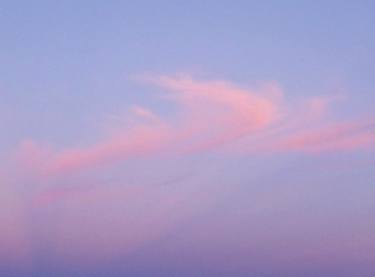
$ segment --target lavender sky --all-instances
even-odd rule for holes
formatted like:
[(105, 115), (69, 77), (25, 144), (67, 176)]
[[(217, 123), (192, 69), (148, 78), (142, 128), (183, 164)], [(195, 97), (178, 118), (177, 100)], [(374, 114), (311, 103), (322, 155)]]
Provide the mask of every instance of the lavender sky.
[(113, 1), (32, 1), (2, 0), (0, 8), (0, 276), (347, 276), (375, 276), (375, 2), (362, 0), (337, 1)]

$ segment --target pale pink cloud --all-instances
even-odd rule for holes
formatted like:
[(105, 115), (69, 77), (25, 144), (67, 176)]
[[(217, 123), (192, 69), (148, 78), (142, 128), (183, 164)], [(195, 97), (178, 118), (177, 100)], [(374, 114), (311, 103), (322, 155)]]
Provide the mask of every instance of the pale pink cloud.
[(373, 131), (369, 130), (370, 126), (360, 122), (356, 123), (333, 121), (330, 126), (325, 123), (330, 104), (337, 97), (328, 96), (306, 99), (295, 106), (288, 105), (283, 98), (284, 93), (275, 82), (266, 83), (254, 89), (240, 87), (227, 81), (206, 81), (198, 80), (186, 75), (174, 76), (148, 76), (139, 78), (144, 82), (164, 88), (168, 92), (163, 96), (177, 106), (177, 112), (173, 117), (163, 118), (151, 110), (140, 106), (133, 106), (127, 116), (131, 119), (131, 124), (118, 129), (97, 142), (89, 146), (68, 148), (56, 151), (44, 146), (38, 146), (30, 140), (22, 144), (20, 152), (25, 163), (41, 175), (48, 176), (63, 175), (112, 164), (137, 157), (150, 157), (164, 153), (185, 154), (193, 154), (202, 151), (218, 149), (225, 145), (240, 141), (244, 144), (240, 151), (268, 151), (272, 150), (316, 152), (330, 150), (353, 150), (373, 145), (374, 136)]
[(42, 175), (49, 175), (64, 174), (90, 168), (113, 163), (134, 157), (147, 156), (162, 152), (177, 152), (182, 153), (193, 150), (199, 151), (216, 147), (229, 142), (240, 136), (263, 129), (276, 121), (279, 115), (279, 104), (282, 94), (281, 90), (273, 83), (267, 84), (257, 90), (246, 89), (240, 88), (228, 82), (220, 81), (198, 81), (186, 76), (169, 77), (161, 76), (147, 80), (170, 91), (168, 97), (179, 107), (175, 118), (163, 119), (150, 110), (140, 106), (133, 106), (128, 116), (132, 119), (132, 124), (123, 130), (120, 129), (98, 142), (90, 146), (66, 149), (59, 151), (46, 150), (30, 141), (23, 143), (20, 151), (28, 164), (40, 171)]
[[(185, 219), (200, 212), (200, 208), (210, 200), (210, 196), (198, 189), (203, 185), (208, 192), (206, 183), (200, 181), (193, 190), (190, 183), (186, 182), (175, 190), (164, 190), (165, 186), (147, 186), (145, 181), (138, 186), (130, 187), (125, 181), (119, 186), (109, 186), (94, 180), (96, 188), (82, 186), (82, 179), (76, 177), (76, 173), (92, 170), (100, 171), (119, 162), (140, 158), (158, 158), (156, 162), (163, 162), (160, 155), (196, 155), (208, 150), (220, 150), (227, 146), (228, 154), (235, 156), (239, 152), (248, 155), (255, 153), (272, 153), (298, 151), (313, 153), (322, 153), (328, 151), (352, 151), (360, 149), (375, 149), (375, 120), (371, 117), (359, 120), (333, 120), (329, 117), (331, 97), (318, 97), (306, 99), (295, 105), (285, 103), (284, 94), (280, 87), (273, 81), (253, 89), (243, 88), (226, 81), (208, 81), (196, 80), (188, 76), (158, 76), (145, 78), (147, 82), (167, 90), (166, 99), (176, 106), (177, 110), (173, 117), (164, 117), (142, 106), (133, 106), (125, 116), (130, 120), (109, 133), (103, 134), (102, 138), (90, 145), (55, 149), (47, 145), (28, 140), (21, 143), (16, 155), (18, 160), (30, 175), (39, 177), (36, 187), (31, 189), (33, 208), (41, 210), (61, 200), (64, 211), (60, 218), (62, 227), (56, 235), (57, 252), (74, 260), (85, 257), (92, 253), (97, 253), (98, 258), (120, 253), (132, 251), (144, 243), (157, 239), (178, 225), (181, 219)], [(18, 222), (10, 222), (6, 214), (0, 212), (0, 223), (8, 224), (0, 239), (10, 242), (8, 248), (16, 253), (19, 246), (12, 243), (20, 234), (13, 238), (13, 228), (22, 230)], [(109, 227), (103, 224), (103, 219), (111, 218), (114, 226)], [(82, 232), (82, 223), (85, 219), (87, 230), (95, 230), (88, 232)], [(68, 187), (61, 186), (66, 179), (73, 180)], [(211, 190), (214, 199), (218, 193)], [(207, 174), (208, 170), (204, 167), (203, 172)]]
[(150, 110), (140, 106), (134, 106), (131, 108), (131, 112), (133, 112), (137, 117), (145, 119), (153, 123), (162, 123), (161, 118), (153, 112)]
[(118, 134), (94, 145), (89, 147), (63, 150), (56, 155), (52, 163), (48, 168), (48, 174), (53, 174), (61, 172), (67, 172), (114, 163), (122, 160), (151, 154), (161, 149), (162, 146), (170, 139), (168, 130), (162, 127), (139, 127), (123, 134)]
[[(250, 129), (265, 127), (277, 118), (279, 112), (275, 94), (282, 95), (281, 90), (274, 84), (269, 84), (262, 89), (258, 90), (244, 89), (225, 81), (197, 81), (188, 76), (182, 76), (174, 77), (162, 76), (160, 77), (151, 79), (152, 82), (171, 91), (170, 96), (181, 104), (190, 120), (208, 120), (211, 122), (204, 122), (210, 124), (214, 123), (219, 124), (232, 124)], [(214, 121), (216, 117), (220, 120)]]
[(313, 119), (320, 119), (325, 116), (327, 116), (331, 109), (330, 110), (332, 103), (333, 103), (339, 100), (343, 99), (343, 96), (337, 95), (329, 95), (325, 96), (317, 96), (307, 99), (302, 107), (307, 117), (309, 117)]
[(247, 89), (239, 87), (229, 82), (221, 81), (199, 81), (185, 75), (173, 76), (146, 77), (145, 80), (168, 90), (167, 98), (176, 101), (180, 106), (180, 120), (184, 129), (179, 131), (189, 134), (190, 143), (187, 149), (191, 151), (200, 151), (214, 148), (237, 139), (245, 135), (253, 133), (266, 128), (278, 121), (281, 117), (283, 111), (282, 102), (283, 93), (276, 83), (271, 82), (256, 89)]
[(285, 138), (283, 138), (280, 142), (276, 144), (282, 150), (292, 150), (312, 152), (339, 151), (374, 148), (375, 144), (375, 120), (371, 121), (364, 120), (366, 121), (347, 122), (330, 124), (330, 125), (318, 128), (312, 130), (306, 129), (290, 134)]

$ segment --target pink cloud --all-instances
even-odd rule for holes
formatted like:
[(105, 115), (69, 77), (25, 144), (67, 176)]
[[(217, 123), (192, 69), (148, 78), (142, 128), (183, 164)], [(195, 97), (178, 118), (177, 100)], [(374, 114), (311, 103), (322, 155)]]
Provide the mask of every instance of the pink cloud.
[(363, 121), (351, 122), (337, 123), (324, 127), (318, 128), (311, 130), (304, 130), (291, 134), (282, 140), (277, 146), (284, 150), (296, 150), (312, 152), (337, 151), (340, 151), (371, 148), (375, 146), (375, 120), (373, 121)]
[(169, 77), (163, 76), (147, 80), (172, 92), (168, 96), (180, 107), (174, 119), (163, 119), (151, 111), (140, 106), (134, 106), (129, 117), (133, 117), (133, 126), (120, 130), (91, 146), (67, 149), (53, 152), (44, 149), (29, 141), (21, 146), (25, 161), (34, 167), (38, 165), (43, 175), (52, 175), (78, 171), (116, 162), (134, 157), (152, 155), (159, 152), (181, 152), (202, 150), (212, 148), (231, 141), (242, 135), (265, 128), (277, 120), (279, 113), (279, 107), (278, 102), (282, 92), (274, 83), (266, 85), (258, 90), (243, 89), (225, 81), (196, 81), (189, 77)]
[(221, 146), (240, 140), (244, 145), (241, 151), (267, 151), (274, 150), (315, 152), (330, 150), (354, 150), (373, 144), (374, 138), (373, 131), (369, 130), (370, 126), (363, 123), (334, 122), (325, 127), (326, 115), (329, 110), (329, 104), (336, 98), (328, 96), (306, 99), (302, 105), (294, 107), (286, 104), (283, 98), (283, 92), (276, 83), (271, 82), (255, 89), (243, 88), (226, 81), (201, 81), (185, 75), (175, 76), (155, 76), (141, 78), (142, 81), (158, 86), (167, 90), (166, 98), (178, 107), (175, 117), (162, 118), (150, 110), (140, 106), (133, 106), (128, 117), (132, 119), (132, 124), (109, 135), (90, 146), (64, 149), (60, 151), (51, 151), (48, 147), (38, 146), (30, 140), (22, 144), (20, 153), (25, 163), (44, 176), (64, 175), (114, 163), (136, 157), (150, 157), (164, 153), (184, 154), (188, 153), (192, 154), (202, 151), (221, 148)]
[(179, 76), (175, 77), (163, 76), (146, 78), (145, 79), (150, 82), (168, 90), (170, 93), (166, 96), (180, 105), (182, 126), (184, 126), (183, 132), (190, 134), (190, 142), (187, 148), (194, 151), (200, 151), (214, 148), (237, 139), (244, 135), (253, 133), (266, 128), (277, 121), (281, 115), (282, 90), (274, 83), (266, 84), (256, 90), (241, 88), (231, 83), (223, 81), (197, 81), (188, 76)]
[[(313, 153), (321, 153), (329, 151), (352, 151), (360, 149), (375, 149), (375, 120), (370, 118), (359, 120), (334, 120), (329, 117), (331, 97), (318, 97), (307, 99), (295, 105), (285, 103), (283, 91), (273, 81), (255, 89), (243, 88), (226, 81), (208, 81), (196, 80), (188, 76), (161, 76), (143, 79), (147, 82), (167, 90), (166, 99), (178, 108), (173, 117), (162, 117), (153, 111), (142, 106), (133, 106), (127, 116), (130, 121), (90, 145), (57, 150), (45, 145), (28, 140), (21, 143), (16, 155), (23, 168), (34, 177), (38, 177), (35, 187), (29, 188), (34, 210), (42, 209), (63, 199), (63, 213), (60, 219), (62, 223), (57, 237), (58, 251), (74, 260), (78, 257), (91, 256), (86, 254), (96, 253), (99, 257), (113, 255), (113, 251), (132, 251), (144, 243), (157, 239), (177, 225), (178, 221), (200, 212), (200, 205), (205, 205), (211, 198), (199, 189), (203, 185), (207, 191), (207, 185), (200, 181), (193, 190), (190, 182), (184, 182), (175, 190), (164, 190), (165, 186), (147, 186), (145, 181), (133, 187), (124, 182), (119, 186), (107, 186), (95, 180), (87, 186), (81, 184), (88, 183), (85, 177), (77, 178), (76, 173), (94, 170), (105, 170), (118, 162), (140, 158), (158, 158), (156, 162), (162, 162), (161, 155), (196, 155), (209, 150), (220, 150), (227, 146), (225, 154), (235, 156), (239, 152), (248, 155), (254, 153), (270, 153), (298, 151)], [(11, 222), (14, 226), (3, 232), (0, 241), (17, 241), (23, 234), (13, 235), (13, 229), (22, 229), (17, 222)], [(112, 218), (116, 228), (108, 227), (103, 223), (102, 218)], [(94, 230), (94, 236), (91, 232), (82, 232), (81, 223), (88, 218), (87, 230)], [(26, 246), (10, 243), (7, 247), (15, 252), (20, 248)], [(5, 217), (0, 222), (8, 225), (9, 217)], [(71, 181), (68, 187), (61, 186), (67, 180)], [(211, 202), (218, 194), (213, 189)], [(142, 213), (148, 215), (141, 218), (137, 216)], [(106, 234), (98, 241), (99, 234)], [(91, 214), (99, 214), (99, 220)], [(72, 238), (67, 238), (64, 234), (71, 234)], [(207, 168), (202, 169), (207, 176)], [(7, 214), (0, 212), (0, 217)], [(70, 243), (71, 248), (65, 246)], [(118, 241), (123, 243), (120, 247)]]
[(334, 95), (330, 95), (326, 96), (318, 96), (310, 98), (306, 100), (304, 105), (303, 106), (304, 112), (307, 112), (307, 116), (314, 119), (320, 119), (325, 116), (330, 112), (331, 104), (334, 102), (343, 98), (342, 96)]
[[(173, 77), (164, 76), (151, 79), (152, 82), (171, 91), (170, 95), (184, 108), (190, 121), (199, 120), (203, 120), (204, 123), (209, 124), (215, 123), (220, 125), (224, 123), (233, 124), (237, 127), (244, 127), (251, 129), (265, 127), (276, 119), (278, 114), (278, 106), (272, 94), (282, 94), (280, 89), (275, 84), (271, 84), (264, 88), (268, 91), (258, 91), (240, 88), (228, 82), (220, 81), (197, 81), (187, 76)], [(216, 117), (220, 120), (214, 121)]]
[(117, 134), (117, 136), (108, 138), (107, 139), (92, 146), (85, 148), (67, 149), (57, 154), (52, 163), (48, 168), (48, 173), (50, 174), (73, 171), (112, 163), (133, 157), (147, 155), (156, 151), (169, 139), (167, 130), (158, 127), (156, 128), (140, 127), (129, 132), (126, 132), (122, 135)]

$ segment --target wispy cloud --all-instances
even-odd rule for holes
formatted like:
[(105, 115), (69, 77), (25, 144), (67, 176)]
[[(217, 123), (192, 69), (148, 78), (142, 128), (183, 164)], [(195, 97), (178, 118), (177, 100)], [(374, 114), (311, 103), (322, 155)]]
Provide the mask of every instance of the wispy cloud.
[(373, 149), (375, 145), (375, 120), (371, 121), (360, 121), (337, 123), (311, 130), (302, 130), (292, 134), (283, 139), (278, 145), (284, 150), (290, 150), (314, 152), (336, 151), (340, 151), (362, 149)]
[[(138, 78), (144, 85), (155, 87), (162, 91), (161, 98), (173, 107), (173, 113), (164, 115), (142, 105), (133, 105), (119, 120), (116, 128), (110, 132), (103, 132), (99, 138), (92, 138), (92, 144), (56, 149), (47, 144), (30, 139), (22, 141), (15, 152), (16, 172), (22, 181), (30, 185), (27, 189), (28, 202), (22, 204), (19, 209), (31, 204), (30, 208), (40, 212), (56, 207), (54, 216), (62, 227), (54, 234), (61, 255), (69, 256), (67, 252), (65, 233), (74, 235), (75, 260), (85, 256), (79, 249), (97, 251), (99, 244), (104, 250), (96, 255), (112, 255), (114, 251), (131, 251), (145, 243), (160, 238), (175, 227), (177, 222), (188, 219), (200, 209), (209, 209), (222, 194), (223, 186), (219, 188), (210, 184), (216, 182), (204, 178), (217, 174), (210, 171), (208, 163), (203, 162), (197, 166), (204, 177), (194, 181), (195, 174), (182, 174), (188, 166), (177, 163), (183, 159), (203, 160), (203, 154), (219, 154), (226, 159), (235, 159), (240, 155), (266, 154), (279, 155), (301, 152), (311, 155), (323, 155), (327, 152), (335, 152), (365, 150), (375, 150), (375, 117), (360, 115), (355, 118), (340, 119), (331, 108), (331, 103), (338, 98), (329, 96), (318, 96), (291, 103), (287, 102), (286, 92), (274, 81), (252, 88), (237, 85), (227, 81), (195, 79), (188, 75), (169, 76), (149, 76)], [(0, 234), (0, 241), (7, 240), (7, 247), (16, 253), (18, 248), (28, 248), (18, 244), (24, 234), (13, 235), (13, 228), (21, 230), (19, 219), (11, 223), (5, 212), (0, 212), (0, 224), (11, 226)], [(131, 168), (121, 166), (121, 174), (117, 175), (117, 166), (123, 162), (127, 164), (140, 163), (139, 175), (145, 176), (150, 171), (155, 171), (156, 176), (138, 178), (135, 183), (128, 182), (124, 175), (131, 175)], [(80, 216), (89, 217), (89, 228), (107, 235), (99, 242), (75, 224), (81, 221)], [(113, 218), (114, 226), (108, 228), (86, 214), (87, 206), (103, 218)], [(0, 190), (5, 197), (10, 193), (4, 189), (12, 187), (10, 183), (2, 185), (0, 173)], [(160, 172), (160, 164), (166, 164), (168, 174)], [(102, 182), (107, 176), (114, 182)], [(137, 217), (140, 212), (148, 215), (141, 218)], [(169, 160), (177, 160), (176, 164), (170, 165)], [(149, 229), (156, 230), (150, 235)], [(118, 246), (118, 240), (124, 244)], [(0, 251), (0, 257), (6, 254)]]
[(198, 153), (202, 151), (218, 149), (222, 146), (241, 139), (243, 151), (302, 151), (313, 152), (354, 150), (374, 146), (374, 124), (371, 118), (360, 121), (332, 121), (325, 116), (329, 110), (329, 104), (336, 98), (329, 96), (306, 99), (298, 106), (292, 106), (284, 101), (282, 89), (273, 81), (256, 88), (244, 88), (227, 81), (217, 80), (211, 81), (197, 80), (188, 75), (178, 75), (174, 76), (148, 76), (137, 79), (145, 83), (164, 88), (166, 100), (177, 106), (177, 111), (174, 117), (164, 118), (152, 111), (141, 106), (133, 106), (128, 115), (132, 120), (132, 125), (119, 130), (90, 146), (65, 149), (58, 151), (52, 151), (31, 141), (23, 143), (20, 152), (25, 162), (45, 176), (73, 173), (110, 164), (136, 157), (148, 157), (162, 153)]

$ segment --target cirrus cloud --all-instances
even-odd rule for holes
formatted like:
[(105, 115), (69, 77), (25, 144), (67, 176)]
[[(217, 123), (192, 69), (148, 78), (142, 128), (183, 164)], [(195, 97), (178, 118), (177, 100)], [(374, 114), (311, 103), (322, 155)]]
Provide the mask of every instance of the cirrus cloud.
[(296, 151), (313, 152), (357, 150), (374, 146), (374, 121), (371, 117), (360, 120), (337, 121), (328, 119), (325, 115), (335, 97), (328, 96), (307, 98), (298, 106), (292, 106), (285, 102), (283, 90), (273, 81), (256, 88), (244, 88), (227, 81), (218, 80), (208, 81), (197, 80), (188, 75), (162, 76), (151, 76), (147, 75), (136, 79), (165, 90), (164, 98), (178, 108), (174, 118), (163, 118), (151, 110), (138, 105), (132, 107), (128, 115), (133, 118), (133, 125), (122, 128), (94, 144), (85, 147), (64, 149), (59, 151), (52, 151), (29, 140), (21, 146), (22, 159), (37, 170), (42, 175), (49, 176), (69, 174), (100, 166), (109, 165), (136, 157), (147, 157), (163, 154), (192, 154), (220, 148), (233, 142), (243, 152)]

